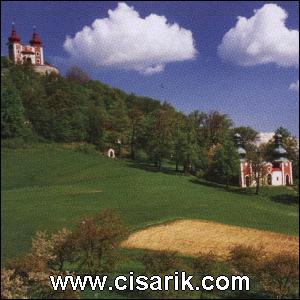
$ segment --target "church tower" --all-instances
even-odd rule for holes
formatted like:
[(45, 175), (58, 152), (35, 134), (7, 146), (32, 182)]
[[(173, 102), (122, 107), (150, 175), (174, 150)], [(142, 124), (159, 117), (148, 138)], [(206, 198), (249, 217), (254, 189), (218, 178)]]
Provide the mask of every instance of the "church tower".
[(21, 53), (22, 49), (21, 49), (22, 47), (20, 43), (20, 41), (21, 41), (16, 32), (14, 24), (12, 24), (12, 29), (10, 37), (9, 35), (7, 46), (8, 44), (8, 51), (10, 60), (14, 63), (22, 63), (22, 55)]
[(44, 65), (44, 61), (43, 50), (42, 44), (38, 34), (36, 31), (35, 26), (34, 29), (33, 33), (32, 38), (29, 42), (32, 47), (34, 47), (35, 63), (35, 65)]
[(234, 140), (236, 148), (240, 158), (240, 159), (239, 182), (241, 187), (247, 187), (251, 186), (251, 180), (252, 170), (251, 165), (246, 158), (246, 150), (243, 148), (240, 134), (236, 133), (234, 136)]
[(279, 133), (274, 136), (275, 142), (275, 146), (273, 152), (273, 159), (272, 166), (273, 164), (272, 177), (272, 185), (292, 185), (293, 183), (292, 168), (292, 162), (287, 159), (287, 152), (283, 146), (282, 141), (282, 137)]

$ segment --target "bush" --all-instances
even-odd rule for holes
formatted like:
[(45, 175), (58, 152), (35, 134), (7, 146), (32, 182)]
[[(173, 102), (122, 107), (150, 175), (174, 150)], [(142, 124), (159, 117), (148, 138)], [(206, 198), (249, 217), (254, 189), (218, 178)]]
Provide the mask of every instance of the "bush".
[(120, 260), (119, 252), (117, 251), (120, 244), (127, 236), (127, 231), (118, 215), (111, 210), (106, 209), (94, 217), (86, 218), (79, 222), (73, 236), (76, 250), (75, 257), (76, 255), (76, 261), (79, 271), (93, 275), (103, 272), (111, 272)]
[(55, 258), (53, 251), (53, 246), (46, 232), (37, 232), (32, 241), (32, 246), (31, 251), (22, 258), (17, 259), (7, 263), (10, 268), (14, 269), (16, 274), (21, 277), (28, 287), (28, 293), (31, 297), (33, 295), (36, 297), (43, 298), (51, 292), (51, 289), (49, 279), (49, 275), (53, 274), (49, 267), (50, 261)]
[(240, 275), (245, 275), (249, 276), (250, 275), (255, 276), (259, 275), (262, 261), (265, 257), (265, 253), (262, 248), (257, 248), (250, 246), (246, 246), (240, 245), (232, 248), (229, 255), (228, 262), (232, 267), (234, 271)]
[[(190, 273), (190, 269), (189, 265), (185, 262), (183, 258), (178, 257), (175, 252), (157, 251), (146, 251), (144, 255), (141, 257), (141, 261), (144, 265), (145, 269), (145, 274), (149, 279), (151, 275), (160, 276), (169, 275), (173, 276), (175, 271), (180, 272), (185, 271), (186, 273)], [(135, 299), (138, 295), (139, 298), (162, 299), (166, 298), (167, 299), (177, 298), (181, 299), (185, 298), (189, 298), (192, 294), (188, 291), (181, 291), (179, 286), (179, 292), (173, 289), (174, 286), (172, 282), (170, 282), (168, 291), (164, 291), (164, 281), (162, 281), (162, 291), (158, 290), (154, 291), (149, 289), (143, 292), (136, 292)], [(180, 281), (178, 285), (180, 286)]]
[(21, 277), (15, 274), (14, 270), (8, 269), (1, 269), (1, 299), (26, 299), (27, 293), (27, 287)]
[(158, 251), (148, 251), (142, 256), (141, 261), (145, 267), (146, 272), (150, 274), (165, 274), (169, 273), (173, 271), (177, 271), (178, 269), (182, 264), (176, 253), (172, 252)]
[(268, 255), (260, 248), (256, 248), (249, 246), (239, 246), (232, 248), (230, 253), (229, 262), (235, 272), (241, 275), (251, 276), (252, 284), (256, 290), (261, 290), (269, 296), (279, 299), (286, 298), (292, 298), (297, 296), (297, 288), (299, 272), (299, 262), (298, 255), (287, 252), (282, 252), (278, 254), (272, 254)]
[(215, 253), (214, 252), (210, 252), (206, 254), (201, 254), (194, 258), (193, 259), (193, 268), (195, 275), (203, 277), (207, 275), (218, 275), (219, 271), (219, 264), (218, 259)]
[[(69, 232), (64, 229), (51, 237), (45, 232), (37, 232), (32, 241), (32, 247), (30, 252), (21, 258), (10, 261), (8, 264), (9, 269), (14, 270), (13, 278), (20, 278), (26, 288), (28, 298), (47, 299), (75, 299), (79, 298), (79, 292), (71, 290), (69, 286), (66, 291), (54, 291), (50, 285), (49, 276), (52, 275), (66, 275), (65, 272), (60, 271), (59, 273), (52, 268), (56, 261), (60, 262), (57, 249), (62, 249), (61, 245), (64, 245)], [(64, 254), (68, 256), (68, 253)]]
[[(27, 293), (24, 297), (43, 299), (75, 299), (79, 298), (79, 292), (73, 291), (69, 286), (66, 292), (58, 291), (53, 291), (49, 280), (49, 276), (66, 275), (65, 264), (68, 263), (73, 269), (81, 271), (88, 274), (94, 275), (104, 272), (112, 272), (115, 266), (120, 259), (118, 248), (120, 244), (127, 236), (127, 231), (117, 214), (110, 210), (106, 209), (94, 217), (83, 219), (78, 225), (74, 232), (64, 229), (50, 235), (45, 232), (37, 232), (32, 241), (32, 246), (30, 252), (23, 257), (8, 262), (7, 266), (11, 271), (3, 270), (4, 293), (2, 298), (10, 296), (17, 298), (23, 291)], [(16, 290), (11, 286), (16, 283)]]
[(143, 150), (139, 149), (141, 150), (137, 150), (135, 154), (135, 160), (139, 162), (146, 162), (148, 161), (148, 157), (147, 153)]
[(297, 295), (297, 287), (299, 275), (299, 259), (297, 254), (292, 254), (288, 252), (283, 252), (276, 255), (269, 257), (263, 262), (261, 272), (261, 280), (264, 291), (277, 299), (288, 298), (296, 299), (300, 295)]
[(201, 169), (198, 169), (197, 171), (196, 169), (195, 176), (202, 179), (205, 177), (205, 171)]

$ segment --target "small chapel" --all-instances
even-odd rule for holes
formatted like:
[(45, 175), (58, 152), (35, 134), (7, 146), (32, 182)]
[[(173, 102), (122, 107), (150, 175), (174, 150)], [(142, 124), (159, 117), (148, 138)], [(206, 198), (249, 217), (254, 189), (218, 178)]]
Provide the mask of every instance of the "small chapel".
[[(282, 143), (282, 137), (279, 133), (274, 136), (275, 141), (275, 145), (273, 151), (273, 160), (270, 162), (264, 162), (266, 172), (262, 178), (262, 184), (272, 186), (287, 186), (293, 184), (292, 167), (292, 162), (287, 159), (287, 153)], [(241, 137), (239, 134), (235, 134), (234, 138), (238, 153), (240, 157), (239, 183), (241, 187), (249, 187), (254, 186), (257, 184), (253, 179), (253, 173), (251, 161), (246, 158), (246, 151), (242, 145)]]

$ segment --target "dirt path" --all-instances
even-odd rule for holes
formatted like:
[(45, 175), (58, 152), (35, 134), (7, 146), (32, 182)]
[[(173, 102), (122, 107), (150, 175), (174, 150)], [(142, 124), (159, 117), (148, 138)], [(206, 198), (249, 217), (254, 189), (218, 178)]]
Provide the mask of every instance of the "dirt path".
[(281, 251), (289, 251), (294, 253), (298, 253), (299, 245), (299, 238), (282, 234), (242, 227), (221, 224), (217, 223), (198, 220), (179, 220), (171, 223), (150, 227), (133, 233), (122, 245), (125, 248), (136, 248), (154, 250), (162, 250), (175, 251), (188, 256), (196, 256), (200, 253), (207, 253), (212, 250), (221, 257), (226, 257), (231, 247), (235, 245), (249, 245), (258, 247), (262, 246), (268, 253), (277, 253)]

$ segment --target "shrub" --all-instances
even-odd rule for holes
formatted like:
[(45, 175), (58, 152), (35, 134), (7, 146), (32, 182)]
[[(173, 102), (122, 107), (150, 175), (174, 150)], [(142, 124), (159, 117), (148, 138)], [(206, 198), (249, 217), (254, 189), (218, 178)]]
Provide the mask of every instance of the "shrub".
[(240, 245), (233, 247), (230, 251), (230, 252), (228, 260), (229, 263), (232, 267), (235, 272), (241, 275), (250, 275), (255, 276), (259, 274), (261, 266), (262, 259), (266, 256), (262, 248), (256, 248), (251, 246), (247, 246)]
[(137, 150), (135, 154), (135, 160), (139, 162), (147, 162), (148, 160), (148, 156), (146, 152), (140, 149), (141, 150)]
[[(13, 272), (6, 272), (4, 269), (5, 290), (8, 295), (14, 291), (9, 290), (15, 279), (17, 285), (18, 284), (26, 286), (28, 295), (33, 298), (44, 299), (74, 299), (79, 298), (79, 293), (73, 291), (69, 285), (67, 292), (59, 291), (53, 291), (49, 278), (50, 275), (66, 275), (65, 266), (66, 261), (74, 268), (92, 275), (99, 274), (99, 272), (112, 272), (120, 257), (117, 250), (120, 243), (127, 235), (127, 231), (121, 221), (117, 214), (110, 210), (106, 209), (94, 217), (83, 219), (78, 225), (74, 233), (66, 229), (61, 230), (51, 236), (45, 232), (37, 232), (32, 241), (32, 246), (30, 252), (23, 257), (8, 262), (7, 266)], [(15, 292), (19, 292), (18, 288)]]
[(298, 298), (297, 293), (297, 286), (299, 275), (299, 260), (297, 255), (287, 252), (283, 252), (267, 258), (262, 265), (261, 276), (261, 280), (264, 290), (272, 296), (278, 299), (287, 298)]
[(199, 254), (197, 257), (193, 258), (193, 268), (195, 275), (197, 275), (203, 277), (207, 275), (217, 275), (219, 271), (219, 264), (218, 259), (215, 253), (214, 252), (210, 252), (206, 254)]
[[(62, 236), (65, 236), (60, 232), (50, 238), (46, 232), (37, 232), (32, 241), (32, 247), (30, 252), (23, 257), (12, 261), (8, 263), (8, 267), (15, 270), (14, 273), (15, 278), (21, 278), (22, 281), (27, 288), (27, 294), (29, 298), (48, 299), (58, 299), (67, 297), (67, 299), (74, 299), (79, 298), (79, 293), (68, 288), (66, 292), (54, 291), (50, 285), (49, 276), (52, 275), (58, 275), (57, 271), (51, 268), (58, 257), (55, 252), (64, 239)], [(64, 275), (60, 270), (60, 275)], [(54, 242), (58, 242), (55, 246)]]
[(76, 260), (79, 270), (86, 273), (94, 275), (100, 272), (112, 271), (120, 259), (117, 251), (120, 243), (127, 236), (127, 232), (118, 215), (111, 210), (105, 209), (98, 215), (94, 217), (86, 218), (79, 222), (74, 233), (74, 239), (76, 250)]
[[(184, 271), (189, 274), (190, 268), (185, 262), (183, 258), (178, 257), (175, 252), (157, 251), (148, 251), (141, 257), (141, 261), (145, 267), (145, 274), (150, 278), (151, 275), (157, 275), (161, 277), (165, 275), (169, 275), (173, 276), (175, 271), (180, 272)], [(173, 289), (173, 285), (172, 280), (169, 284), (169, 290), (165, 291), (163, 286), (165, 281), (162, 281), (162, 291), (158, 290), (154, 291), (149, 289), (146, 291), (138, 293), (134, 296), (140, 296), (140, 298), (149, 298), (151, 299), (156, 298), (160, 299), (167, 298), (165, 299), (177, 298), (182, 299), (191, 296), (190, 291), (177, 291)]]
[(146, 272), (150, 274), (164, 274), (169, 273), (173, 271), (177, 271), (177, 270), (182, 264), (176, 253), (172, 252), (158, 251), (148, 251), (142, 256), (141, 260), (145, 267)]
[(205, 177), (205, 171), (203, 169), (200, 169), (196, 170), (195, 176), (202, 179), (203, 178)]
[(48, 238), (47, 232), (37, 232), (35, 236), (32, 240), (32, 246), (31, 251), (22, 258), (17, 259), (7, 263), (10, 268), (14, 269), (16, 274), (21, 277), (28, 287), (28, 295), (44, 299), (52, 290), (50, 286), (49, 277), (52, 273), (49, 267), (50, 261), (55, 258), (53, 251), (53, 247), (51, 242)]
[(15, 274), (14, 270), (8, 269), (1, 269), (1, 299), (26, 299), (27, 297), (27, 287), (21, 277)]
[(259, 290), (263, 289), (263, 292), (267, 293), (269, 297), (274, 297), (278, 299), (297, 296), (296, 294), (299, 272), (299, 263), (297, 255), (289, 252), (282, 252), (278, 254), (272, 254), (268, 255), (260, 248), (256, 248), (248, 246), (238, 246), (231, 249), (229, 261), (234, 271), (242, 275), (250, 275), (252, 280), (252, 287), (254, 278), (254, 289)]

